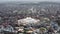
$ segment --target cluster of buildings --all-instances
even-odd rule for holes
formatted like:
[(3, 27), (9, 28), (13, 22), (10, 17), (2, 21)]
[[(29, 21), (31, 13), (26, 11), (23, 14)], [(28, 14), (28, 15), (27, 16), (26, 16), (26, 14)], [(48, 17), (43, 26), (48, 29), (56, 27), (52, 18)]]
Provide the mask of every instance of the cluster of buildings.
[[(0, 24), (4, 23), (2, 22), (6, 23), (4, 21), (8, 22), (10, 26), (11, 24), (12, 28), (14, 28), (17, 32), (17, 34), (21, 33), (19, 34), (23, 33), (21, 34), (46, 34), (51, 33), (49, 32), (56, 34), (57, 31), (59, 31), (59, 26), (57, 25), (60, 25), (60, 7), (59, 9), (60, 6), (58, 5), (53, 6), (55, 5), (47, 5), (41, 6), (43, 5), (39, 6), (41, 5), (15, 5), (17, 6), (11, 5), (12, 6), (6, 5), (7, 6), (3, 5), (5, 6), (0, 6), (1, 7), (0, 10)], [(49, 33), (47, 33), (47, 32), (48, 32)]]
[(56, 34), (59, 30), (59, 27), (57, 23), (49, 20), (48, 18), (43, 18), (43, 21), (41, 20), (34, 19), (30, 17), (26, 17), (28, 18), (18, 20), (19, 27), (20, 27), (18, 31), (20, 32), (18, 33), (20, 33), (24, 34), (22, 33), (27, 34), (50, 34), (48, 33), (54, 34), (52, 33)]

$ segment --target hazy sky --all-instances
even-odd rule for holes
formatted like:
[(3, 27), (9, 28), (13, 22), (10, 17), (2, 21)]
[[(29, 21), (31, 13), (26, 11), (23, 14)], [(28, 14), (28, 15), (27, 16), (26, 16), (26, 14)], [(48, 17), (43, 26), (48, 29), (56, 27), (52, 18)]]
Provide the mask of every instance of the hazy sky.
[(12, 1), (51, 1), (56, 2), (60, 2), (60, 0), (0, 0), (1, 2)]

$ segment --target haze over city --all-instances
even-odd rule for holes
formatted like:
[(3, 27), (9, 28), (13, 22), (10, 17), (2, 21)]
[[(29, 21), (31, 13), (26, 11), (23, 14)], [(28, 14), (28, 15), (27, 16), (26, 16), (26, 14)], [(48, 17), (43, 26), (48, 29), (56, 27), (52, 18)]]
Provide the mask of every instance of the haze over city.
[(54, 2), (60, 2), (60, 0), (0, 0), (0, 2), (5, 2), (9, 1), (7, 2), (14, 1), (23, 1), (34, 2), (41, 2), (45, 1)]

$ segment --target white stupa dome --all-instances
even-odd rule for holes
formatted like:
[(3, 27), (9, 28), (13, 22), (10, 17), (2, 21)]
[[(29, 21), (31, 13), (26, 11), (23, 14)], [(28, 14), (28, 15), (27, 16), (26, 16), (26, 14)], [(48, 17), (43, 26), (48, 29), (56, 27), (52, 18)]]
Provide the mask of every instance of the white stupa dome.
[(37, 23), (41, 20), (37, 19), (34, 19), (30, 17), (29, 17), (22, 19), (18, 20), (18, 23), (27, 23), (25, 24), (33, 23)]

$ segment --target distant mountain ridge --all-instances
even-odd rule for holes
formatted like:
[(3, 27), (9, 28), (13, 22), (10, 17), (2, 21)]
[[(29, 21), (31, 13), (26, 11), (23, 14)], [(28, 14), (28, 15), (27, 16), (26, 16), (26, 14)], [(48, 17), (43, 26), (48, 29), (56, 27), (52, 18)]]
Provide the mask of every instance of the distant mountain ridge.
[[(7, 3), (12, 4), (18, 3), (23, 4), (60, 4), (60, 2), (46, 2), (48, 1), (40, 2), (26, 2), (16, 1), (13, 1), (9, 2), (2, 2), (4, 5), (4, 3), (7, 4)], [(1, 4), (1, 3), (0, 2), (0, 4)]]

